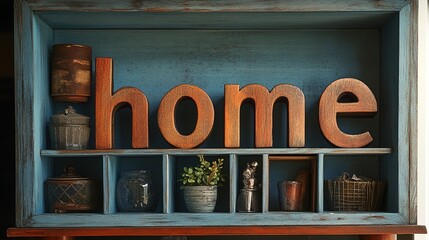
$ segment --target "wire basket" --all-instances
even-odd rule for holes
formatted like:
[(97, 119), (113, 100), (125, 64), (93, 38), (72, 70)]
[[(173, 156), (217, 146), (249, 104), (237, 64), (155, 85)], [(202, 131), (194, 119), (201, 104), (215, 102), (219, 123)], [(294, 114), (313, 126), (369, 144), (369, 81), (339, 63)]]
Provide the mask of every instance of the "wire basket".
[(361, 181), (339, 180), (325, 180), (325, 193), (327, 197), (328, 201), (328, 206), (329, 210), (334, 211), (376, 211), (380, 209), (383, 200), (385, 185), (387, 184), (383, 181)]

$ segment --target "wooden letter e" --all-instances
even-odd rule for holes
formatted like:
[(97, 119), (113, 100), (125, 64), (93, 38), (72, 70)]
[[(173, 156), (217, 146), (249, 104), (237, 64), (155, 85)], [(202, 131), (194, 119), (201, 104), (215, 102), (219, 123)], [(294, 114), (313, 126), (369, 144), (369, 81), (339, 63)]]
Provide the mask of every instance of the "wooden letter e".
[[(362, 82), (356, 79), (350, 78), (342, 78), (344, 79), (339, 79), (330, 84), (321, 95), (319, 105), (319, 121), (321, 129), (325, 137), (333, 144), (340, 147), (349, 147), (353, 148), (362, 147), (372, 142), (373, 138), (369, 132), (353, 135), (342, 132), (338, 126), (337, 121), (337, 114), (340, 115), (353, 116), (367, 114), (372, 115), (377, 112), (377, 102), (371, 90)], [(353, 94), (357, 99), (357, 101), (353, 102), (342, 103), (338, 101), (346, 94)]]

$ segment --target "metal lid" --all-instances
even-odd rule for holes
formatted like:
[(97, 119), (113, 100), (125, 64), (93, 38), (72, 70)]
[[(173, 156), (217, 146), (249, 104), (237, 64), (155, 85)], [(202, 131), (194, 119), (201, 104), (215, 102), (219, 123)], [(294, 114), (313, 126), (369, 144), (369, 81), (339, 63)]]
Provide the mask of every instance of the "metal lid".
[(72, 106), (68, 106), (68, 108), (64, 110), (64, 113), (59, 113), (52, 116), (51, 115), (50, 122), (52, 124), (69, 124), (84, 125), (88, 125), (89, 123), (89, 119), (91, 119), (87, 116), (76, 113), (75, 109)]
[(82, 177), (77, 171), (75, 166), (71, 165), (67, 165), (64, 169), (64, 173), (60, 176), (55, 178), (49, 178), (48, 181), (62, 181), (79, 180), (91, 180), (90, 178)]

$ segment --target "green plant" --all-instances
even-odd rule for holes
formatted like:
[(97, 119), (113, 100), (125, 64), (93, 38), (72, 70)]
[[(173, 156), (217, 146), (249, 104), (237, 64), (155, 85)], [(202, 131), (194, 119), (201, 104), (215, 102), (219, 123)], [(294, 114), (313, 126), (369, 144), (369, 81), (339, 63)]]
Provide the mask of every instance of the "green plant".
[(221, 183), (225, 181), (225, 177), (221, 170), (222, 170), (223, 166), (224, 158), (218, 158), (217, 161), (208, 162), (201, 153), (197, 156), (199, 157), (200, 165), (193, 167), (184, 167), (181, 177), (183, 177), (178, 180), (182, 182), (183, 186), (221, 186)]

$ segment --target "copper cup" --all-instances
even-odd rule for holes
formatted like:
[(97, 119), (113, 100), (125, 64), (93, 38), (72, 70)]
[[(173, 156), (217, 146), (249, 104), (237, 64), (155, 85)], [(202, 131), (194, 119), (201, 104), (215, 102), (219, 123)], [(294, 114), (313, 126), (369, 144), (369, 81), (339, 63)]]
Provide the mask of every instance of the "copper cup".
[(296, 181), (282, 181), (278, 182), (278, 190), (280, 209), (283, 211), (301, 211), (301, 200), (302, 186), (302, 182)]

